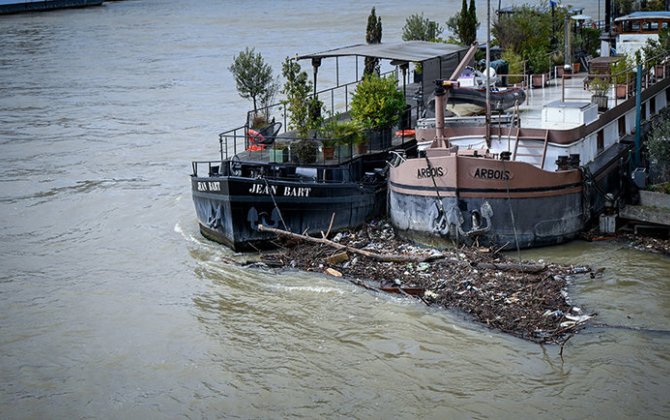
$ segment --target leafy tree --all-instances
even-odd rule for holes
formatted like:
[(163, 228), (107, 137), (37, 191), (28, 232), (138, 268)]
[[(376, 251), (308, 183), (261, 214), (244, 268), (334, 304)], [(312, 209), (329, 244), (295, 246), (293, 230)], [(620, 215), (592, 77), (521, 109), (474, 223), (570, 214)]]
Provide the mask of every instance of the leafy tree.
[(467, 26), (469, 23), (469, 13), (466, 0), (462, 0), (462, 6), (459, 17), (458, 26), (458, 34), (459, 38), (463, 44), (466, 44), (465, 39), (467, 36), (468, 30)]
[(278, 89), (276, 80), (273, 78), (272, 69), (270, 65), (266, 63), (260, 53), (256, 53), (254, 48), (246, 47), (244, 51), (233, 57), (233, 62), (229, 68), (234, 77), (239, 95), (246, 99), (251, 99), (253, 102), (254, 112), (257, 113), (258, 106), (258, 102), (265, 104), (272, 98)]
[(436, 22), (424, 17), (422, 12), (422, 15), (413, 14), (407, 18), (402, 31), (402, 40), (405, 41), (417, 40), (422, 41), (437, 41), (442, 33), (444, 29)]
[(646, 144), (649, 158), (658, 170), (658, 180), (662, 182), (670, 181), (670, 120), (666, 119), (659, 119), (660, 121), (655, 123), (646, 141)]
[[(497, 42), (505, 51), (512, 51), (517, 55), (525, 56), (531, 51), (539, 49), (549, 52), (552, 33), (552, 24), (551, 13), (541, 10), (538, 8), (525, 5), (515, 10), (514, 13), (502, 15), (493, 23), (491, 31)], [(563, 21), (563, 15), (557, 9), (556, 14), (556, 23)]]
[[(366, 42), (369, 44), (377, 44), (381, 43), (382, 37), (382, 28), (381, 17), (376, 17), (375, 7), (372, 7), (371, 12), (368, 18), (366, 32)], [(379, 74), (379, 59), (372, 57), (365, 57), (365, 64), (364, 75), (372, 74), (374, 73)]]
[(646, 5), (644, 6), (643, 10), (648, 11), (662, 11), (666, 10), (665, 7), (665, 2), (662, 0), (649, 0), (651, 1), (647, 1)]
[(574, 46), (575, 52), (580, 51), (584, 53), (592, 56), (596, 56), (597, 49), (600, 47), (600, 36), (601, 32), (598, 28), (581, 27), (575, 37), (573, 42)]
[(502, 55), (502, 59), (508, 62), (508, 73), (514, 76), (507, 76), (507, 84), (513, 84), (521, 82), (523, 79), (522, 74), (524, 73), (524, 69), (523, 58), (512, 50), (505, 50)]
[(476, 14), (476, 9), (474, 0), (470, 0), (470, 7), (468, 8), (467, 0), (463, 0), (460, 13), (449, 18), (446, 23), (448, 30), (455, 35), (455, 38), (451, 37), (449, 41), (466, 45), (470, 45), (476, 41), (476, 35), (479, 24)]
[(282, 92), (286, 97), (283, 103), (289, 113), (289, 129), (293, 129), (297, 131), (300, 138), (307, 138), (310, 125), (311, 115), (309, 103), (309, 99), (313, 88), (306, 72), (302, 71), (300, 65), (295, 61), (287, 57), (282, 66), (282, 74), (285, 79), (285, 83)]
[(614, 0), (614, 17), (626, 15), (631, 13), (633, 9), (633, 0)]
[(468, 18), (467, 22), (466, 29), (463, 40), (466, 45), (470, 45), (477, 40), (477, 31), (479, 27), (479, 23), (477, 18), (476, 11), (475, 0), (470, 0), (468, 12)]
[(365, 78), (360, 82), (352, 96), (350, 112), (353, 120), (359, 122), (363, 127), (371, 129), (380, 129), (390, 127), (400, 119), (400, 113), (404, 108), (405, 104), (404, 95), (397, 87), (397, 80), (393, 77), (381, 77), (373, 73)]
[(657, 61), (670, 53), (670, 28), (661, 28), (659, 31), (659, 40), (652, 39), (648, 39), (646, 43), (642, 48), (644, 60), (650, 60), (649, 66), (657, 64)]

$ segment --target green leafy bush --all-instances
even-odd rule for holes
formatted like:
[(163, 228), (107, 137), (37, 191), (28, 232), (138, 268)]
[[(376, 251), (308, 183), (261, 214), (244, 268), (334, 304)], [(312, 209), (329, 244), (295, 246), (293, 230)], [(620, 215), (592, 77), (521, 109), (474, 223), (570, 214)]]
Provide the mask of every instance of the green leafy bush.
[(360, 82), (352, 96), (351, 107), (350, 112), (353, 119), (359, 123), (363, 128), (370, 129), (378, 129), (390, 127), (398, 122), (405, 105), (404, 94), (397, 89), (397, 80), (392, 77), (381, 77), (373, 74), (366, 77)]
[(651, 131), (646, 140), (646, 145), (648, 153), (648, 157), (654, 167), (655, 166), (658, 170), (660, 176), (657, 178), (661, 181), (670, 181), (670, 120), (663, 118), (658, 123), (653, 126)]
[(544, 49), (540, 48), (535, 48), (527, 53), (528, 61), (528, 66), (531, 74), (541, 74), (548, 73), (550, 69), (551, 65), (551, 60), (550, 55)]
[(647, 146), (650, 157), (660, 162), (670, 163), (670, 120), (665, 120), (653, 127), (651, 132), (647, 141)]

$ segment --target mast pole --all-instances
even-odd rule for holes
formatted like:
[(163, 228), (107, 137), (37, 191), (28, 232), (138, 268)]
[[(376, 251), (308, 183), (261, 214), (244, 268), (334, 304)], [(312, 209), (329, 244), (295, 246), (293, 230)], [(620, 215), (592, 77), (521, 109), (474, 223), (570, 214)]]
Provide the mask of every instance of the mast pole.
[(491, 135), (490, 128), (491, 118), (490, 95), (490, 44), (491, 40), (490, 33), (490, 0), (487, 0), (487, 24), (486, 57), (485, 62), (486, 70), (486, 118), (485, 122), (486, 126), (486, 142), (487, 148), (491, 148)]

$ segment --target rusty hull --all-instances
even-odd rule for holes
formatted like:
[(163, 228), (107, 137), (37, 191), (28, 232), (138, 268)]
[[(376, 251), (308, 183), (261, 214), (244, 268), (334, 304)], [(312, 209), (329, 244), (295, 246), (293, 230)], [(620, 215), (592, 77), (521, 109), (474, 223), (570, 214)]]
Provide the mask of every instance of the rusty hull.
[(435, 245), (457, 242), (501, 247), (505, 249), (524, 248), (558, 244), (576, 237), (584, 226), (584, 212), (582, 202), (582, 176), (578, 169), (553, 172), (545, 171), (525, 162), (499, 160), (455, 153), (453, 149), (435, 148), (428, 149), (426, 158), (410, 159), (391, 169), (388, 192), (390, 220), (400, 235), (419, 242)]

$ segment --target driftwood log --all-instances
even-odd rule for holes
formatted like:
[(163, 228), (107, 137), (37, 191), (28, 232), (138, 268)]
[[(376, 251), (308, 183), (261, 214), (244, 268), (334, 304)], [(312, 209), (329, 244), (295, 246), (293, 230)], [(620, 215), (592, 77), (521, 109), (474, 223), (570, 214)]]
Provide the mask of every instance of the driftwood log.
[(504, 271), (516, 271), (520, 272), (533, 274), (543, 272), (547, 267), (543, 264), (517, 263), (490, 263), (476, 262), (471, 265), (476, 268), (493, 270)]
[(338, 250), (343, 250), (370, 258), (377, 261), (402, 263), (411, 262), (416, 263), (433, 261), (444, 258), (444, 254), (416, 255), (382, 254), (377, 253), (340, 244), (324, 238), (317, 238), (309, 236), (286, 231), (284, 230), (258, 225), (258, 230), (262, 232), (269, 232), (277, 235), (284, 236), (309, 242), (322, 244)]

